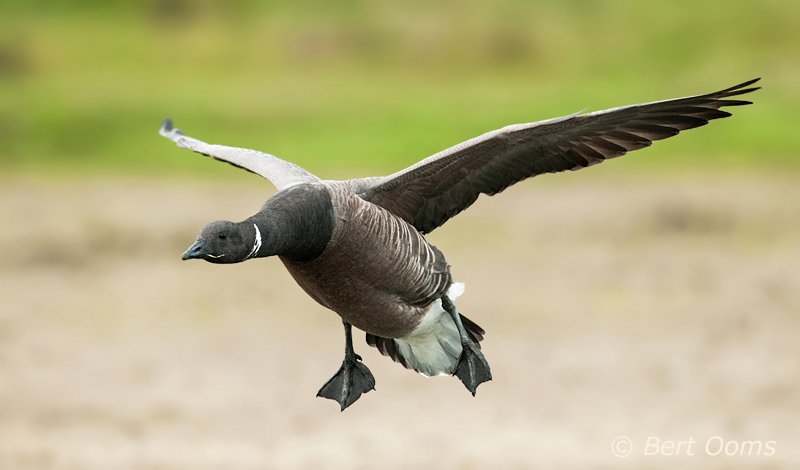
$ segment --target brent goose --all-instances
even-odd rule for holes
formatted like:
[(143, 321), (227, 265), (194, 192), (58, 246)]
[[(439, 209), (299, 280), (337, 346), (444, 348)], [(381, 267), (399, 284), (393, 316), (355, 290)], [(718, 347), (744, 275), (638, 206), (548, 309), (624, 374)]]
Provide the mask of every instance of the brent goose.
[(183, 148), (235, 165), (270, 180), (278, 190), (255, 215), (241, 222), (217, 221), (206, 225), (181, 259), (203, 259), (212, 263), (232, 263), (277, 255), (297, 282), (315, 301), (341, 315), (345, 331), (345, 358), (339, 371), (320, 389), (318, 396), (336, 400), (343, 410), (375, 387), (374, 377), (352, 348), (352, 325), (366, 332), (367, 343), (397, 362), (424, 375), (456, 375), (474, 396), (478, 385), (491, 379), (490, 368), (479, 348), (485, 330), (458, 313), (453, 301), (463, 292), (463, 284), (454, 283), (444, 255), (423, 237), (474, 203), (480, 194), (495, 195), (516, 182), (539, 174), (581, 169), (650, 145), (652, 141), (674, 136), (680, 131), (705, 125), (711, 120), (731, 116), (719, 108), (752, 103), (728, 98), (757, 90), (756, 79), (715, 93), (629, 106), (585, 114), (578, 113), (541, 122), (512, 125), (482, 135), (447, 149), (393, 175), (342, 181), (322, 180), (296, 165), (259, 151), (209, 144), (186, 136), (165, 119), (159, 133)]

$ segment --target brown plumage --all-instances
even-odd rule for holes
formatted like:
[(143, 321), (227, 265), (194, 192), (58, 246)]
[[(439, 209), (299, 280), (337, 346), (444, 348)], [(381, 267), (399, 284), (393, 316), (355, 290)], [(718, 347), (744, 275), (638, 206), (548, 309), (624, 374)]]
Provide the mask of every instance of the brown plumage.
[(282, 258), (283, 263), (300, 286), (315, 300), (339, 314), (343, 319), (362, 330), (385, 338), (400, 338), (412, 331), (419, 323), (427, 307), (446, 292), (452, 282), (449, 268), (442, 253), (430, 244), (409, 224), (380, 207), (363, 200), (354, 193), (347, 182), (322, 182), (330, 194), (333, 204), (335, 228), (324, 252), (313, 261), (297, 262)]
[(279, 190), (256, 215), (240, 223), (218, 221), (206, 226), (182, 259), (201, 258), (214, 263), (240, 262), (251, 258), (277, 255), (301, 287), (319, 303), (341, 315), (345, 325), (346, 351), (342, 368), (322, 388), (318, 395), (338, 401), (343, 409), (374, 388), (374, 379), (352, 348), (351, 325), (367, 332), (367, 343), (399, 363), (427, 375), (456, 374), (474, 395), (478, 384), (492, 379), (489, 367), (478, 347), (485, 331), (458, 313), (453, 302), (464, 286), (453, 282), (444, 254), (426, 242), (425, 235), (474, 203), (481, 194), (494, 195), (519, 181), (539, 174), (581, 169), (650, 145), (656, 141), (731, 115), (720, 108), (752, 103), (728, 98), (752, 92), (755, 79), (715, 93), (617, 108), (582, 115), (577, 114), (540, 122), (508, 126), (454, 146), (390, 176), (325, 182), (300, 167), (257, 151), (208, 144), (186, 136), (165, 119), (160, 132), (180, 146), (232, 164), (270, 179)]

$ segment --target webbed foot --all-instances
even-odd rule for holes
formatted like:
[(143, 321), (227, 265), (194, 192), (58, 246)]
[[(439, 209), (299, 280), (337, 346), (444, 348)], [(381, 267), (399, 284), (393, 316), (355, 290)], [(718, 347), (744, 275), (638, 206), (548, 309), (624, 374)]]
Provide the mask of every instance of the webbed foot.
[(375, 381), (373, 376), (369, 370), (361, 361), (361, 357), (355, 354), (352, 356), (346, 355), (342, 365), (338, 372), (325, 383), (317, 394), (317, 396), (334, 400), (340, 404), (342, 411), (359, 399), (361, 395), (375, 389)]
[(475, 397), (477, 386), (492, 379), (490, 368), (486, 360), (478, 347), (471, 340), (469, 342), (462, 344), (462, 352), (456, 365), (453, 375), (457, 376), (471, 393)]
[(478, 385), (484, 382), (490, 381), (492, 378), (489, 365), (476, 343), (471, 339), (464, 326), (460, 316), (455, 306), (449, 297), (443, 296), (441, 300), (443, 308), (449, 313), (455, 323), (460, 335), (462, 350), (455, 368), (453, 375), (457, 376), (471, 393), (475, 396)]

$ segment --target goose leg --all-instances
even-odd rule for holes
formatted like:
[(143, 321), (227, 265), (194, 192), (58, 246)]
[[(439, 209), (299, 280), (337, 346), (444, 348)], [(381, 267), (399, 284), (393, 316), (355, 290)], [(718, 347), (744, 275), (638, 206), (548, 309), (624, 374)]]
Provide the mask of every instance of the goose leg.
[(352, 325), (343, 320), (346, 340), (345, 357), (342, 365), (338, 372), (326, 382), (318, 392), (316, 396), (335, 400), (340, 404), (342, 411), (356, 401), (361, 395), (375, 389), (375, 380), (368, 368), (361, 361), (361, 357), (354, 352), (352, 341)]
[(450, 315), (453, 319), (459, 331), (462, 347), (462, 351), (455, 368), (453, 375), (457, 376), (471, 393), (475, 397), (477, 386), (492, 379), (489, 365), (478, 347), (469, 337), (466, 330), (463, 325), (459, 314), (453, 302), (445, 295), (441, 299), (443, 307)]

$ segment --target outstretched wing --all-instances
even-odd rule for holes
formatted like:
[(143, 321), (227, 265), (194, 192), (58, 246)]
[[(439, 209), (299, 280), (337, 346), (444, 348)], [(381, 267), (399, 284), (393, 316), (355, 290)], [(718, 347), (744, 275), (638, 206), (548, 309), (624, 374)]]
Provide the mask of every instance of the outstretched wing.
[(193, 151), (233, 165), (264, 177), (275, 185), (279, 190), (296, 184), (319, 181), (320, 179), (297, 165), (280, 159), (274, 156), (254, 150), (216, 145), (212, 145), (184, 135), (179, 129), (173, 127), (171, 119), (165, 119), (162, 123), (159, 134), (175, 142), (179, 147)]
[(362, 198), (386, 209), (410, 223), (422, 233), (429, 233), (474, 203), (480, 194), (495, 195), (516, 182), (539, 174), (581, 169), (650, 145), (654, 141), (677, 135), (680, 131), (706, 125), (710, 120), (731, 116), (720, 107), (752, 104), (748, 101), (722, 99), (751, 92), (759, 88), (746, 88), (760, 79), (755, 79), (730, 88), (710, 94), (628, 106), (580, 115), (580, 113), (540, 122), (513, 125), (479, 136), (429, 157), (410, 167), (387, 177), (351, 180), (351, 186)]

